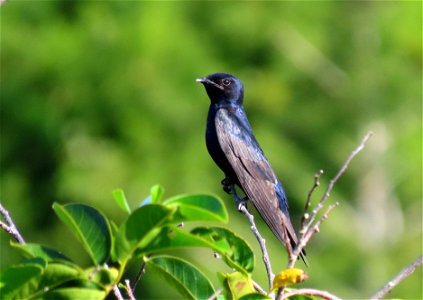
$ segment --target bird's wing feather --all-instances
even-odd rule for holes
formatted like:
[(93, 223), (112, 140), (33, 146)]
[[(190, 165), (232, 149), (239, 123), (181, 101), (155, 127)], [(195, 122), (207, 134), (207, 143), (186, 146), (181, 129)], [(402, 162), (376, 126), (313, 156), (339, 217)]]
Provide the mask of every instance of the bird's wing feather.
[(245, 118), (240, 118), (236, 113), (232, 113), (225, 109), (220, 109), (216, 115), (215, 122), (217, 134), (221, 147), (232, 167), (237, 175), (243, 189), (246, 194), (270, 228), (282, 243), (286, 243), (284, 237), (287, 232), (291, 240), (295, 243), (297, 242), (296, 235), (288, 216), (281, 211), (285, 208), (280, 207), (280, 202), (276, 193), (276, 187), (279, 183), (269, 163), (251, 132), (250, 127)]

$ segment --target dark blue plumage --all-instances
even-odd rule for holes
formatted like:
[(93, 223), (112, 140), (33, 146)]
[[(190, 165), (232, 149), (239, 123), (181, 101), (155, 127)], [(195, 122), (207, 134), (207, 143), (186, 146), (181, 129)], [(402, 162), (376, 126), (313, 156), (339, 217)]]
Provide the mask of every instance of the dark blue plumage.
[(243, 97), (244, 91), (242, 82), (234, 76), (226, 73), (217, 73), (196, 80), (204, 85), (211, 102), (208, 113), (206, 133), (206, 143), (209, 154), (225, 175), (225, 185), (236, 184), (245, 192), (269, 227), (284, 245), (286, 240), (291, 241), (289, 246), (294, 247), (298, 241), (290, 219), (287, 198), (280, 182), (276, 176), (255, 137), (243, 108)]

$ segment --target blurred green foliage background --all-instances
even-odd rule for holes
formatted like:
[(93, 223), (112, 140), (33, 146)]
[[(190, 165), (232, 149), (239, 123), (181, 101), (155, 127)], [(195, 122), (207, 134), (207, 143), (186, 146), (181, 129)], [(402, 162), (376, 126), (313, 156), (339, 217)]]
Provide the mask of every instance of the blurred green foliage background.
[[(245, 107), (255, 133), (287, 192), (296, 227), (315, 172), (324, 168), (323, 185), (315, 195), (315, 201), (348, 155), (369, 129), (375, 134), (336, 187), (330, 199), (341, 203), (308, 246), (309, 281), (302, 285), (327, 290), (343, 298), (367, 298), (422, 252), (422, 2), (334, 2), (186, 2), (50, 1), (46, 2), (8, 1), (1, 6), (1, 153), (0, 200), (7, 207), (26, 240), (57, 247), (80, 263), (89, 263), (82, 248), (58, 220), (51, 208), (53, 202), (82, 202), (96, 207), (119, 222), (125, 217), (116, 207), (111, 195), (113, 188), (122, 187), (134, 207), (149, 193), (149, 187), (158, 182), (165, 187), (167, 196), (184, 193), (215, 193), (225, 200), (231, 214), (229, 227), (245, 237), (257, 251), (255, 278), (265, 287), (266, 279), (257, 244), (244, 218), (236, 211), (231, 198), (221, 190), (220, 180), (224, 177), (208, 156), (204, 142), (205, 122), (209, 101), (202, 87), (194, 79), (220, 70), (237, 75), (245, 84)], [(146, 272), (137, 293), (141, 299), (175, 297), (158, 278)], [(216, 281), (215, 271), (229, 272), (209, 251), (177, 253), (186, 256)], [(390, 297), (417, 298), (422, 296), (422, 268), (394, 289)], [(286, 265), (286, 252), (275, 238), (259, 223), (267, 239), (275, 273)], [(9, 235), (1, 232), (1, 267), (21, 260), (8, 246)]]

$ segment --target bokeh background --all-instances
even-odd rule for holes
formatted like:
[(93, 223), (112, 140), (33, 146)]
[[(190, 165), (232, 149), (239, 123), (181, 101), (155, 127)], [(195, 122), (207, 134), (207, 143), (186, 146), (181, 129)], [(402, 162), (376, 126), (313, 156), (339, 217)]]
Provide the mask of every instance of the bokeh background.
[[(123, 187), (133, 208), (147, 196), (152, 185), (158, 183), (165, 187), (167, 196), (185, 193), (213, 193), (225, 200), (230, 214), (229, 227), (247, 239), (257, 251), (255, 279), (266, 287), (266, 277), (256, 242), (248, 228), (247, 222), (235, 209), (232, 199), (220, 189), (222, 175), (207, 154), (204, 142), (205, 122), (209, 101), (202, 86), (195, 83), (195, 78), (219, 71), (234, 73), (245, 83), (245, 107), (255, 133), (287, 192), (294, 222), (297, 227), (305, 200), (316, 172), (323, 168), (322, 186), (315, 195), (315, 201), (349, 154), (369, 129), (375, 134), (334, 189), (330, 201), (339, 201), (340, 205), (308, 246), (309, 280), (303, 286), (325, 289), (343, 298), (367, 298), (422, 252), (422, 2), (377, 1), (271, 2), (229, 2), (7, 1), (0, 6), (1, 28), (1, 151), (0, 200), (7, 207), (26, 240), (56, 247), (83, 265), (89, 265), (89, 259), (78, 243), (58, 220), (51, 208), (53, 202), (80, 202), (95, 206), (119, 223), (126, 216), (118, 210), (111, 195), (113, 189)], [(189, 250), (176, 253), (189, 258), (216, 282), (216, 271), (230, 272), (207, 250)], [(178, 297), (157, 277), (147, 271), (137, 292), (139, 299)], [(422, 296), (422, 268), (392, 291), (391, 297), (418, 298)], [(259, 226), (266, 237), (275, 273), (286, 265), (285, 250), (260, 221)], [(9, 247), (9, 236), (1, 231), (1, 268), (21, 259)]]

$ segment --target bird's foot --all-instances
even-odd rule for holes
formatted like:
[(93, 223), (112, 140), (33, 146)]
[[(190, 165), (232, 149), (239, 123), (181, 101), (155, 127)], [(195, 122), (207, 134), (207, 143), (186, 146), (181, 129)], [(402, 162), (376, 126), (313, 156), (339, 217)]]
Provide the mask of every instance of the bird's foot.
[(242, 199), (238, 197), (236, 199), (236, 203), (238, 211), (242, 212), (242, 207), (246, 207), (244, 208), (248, 209), (247, 206), (247, 199), (248, 201), (247, 197), (242, 198)]
[(222, 187), (223, 185), (223, 189), (226, 193), (230, 194), (232, 193), (231, 186), (232, 184), (229, 178), (227, 177), (225, 178), (221, 181)]
[(238, 196), (237, 191), (236, 193), (235, 185), (232, 184), (228, 186), (229, 190), (233, 197), (234, 197), (235, 201), (238, 211), (242, 211), (242, 207), (248, 208), (247, 207), (247, 202), (248, 198), (246, 197), (242, 198)]

